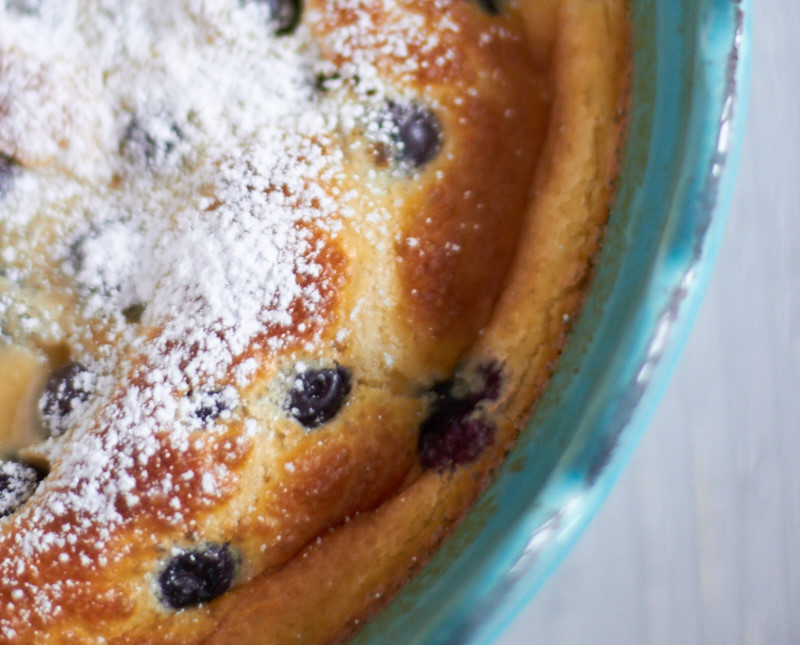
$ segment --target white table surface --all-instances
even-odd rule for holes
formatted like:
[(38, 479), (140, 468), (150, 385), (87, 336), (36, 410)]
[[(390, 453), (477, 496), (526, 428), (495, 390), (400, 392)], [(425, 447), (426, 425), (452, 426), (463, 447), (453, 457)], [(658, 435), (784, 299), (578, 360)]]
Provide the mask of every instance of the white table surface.
[(800, 645), (800, 2), (796, 0), (755, 0), (749, 111), (733, 204), (718, 260), (692, 333), (666, 393), (638, 449), (603, 507), (558, 570), (499, 639), (498, 645), (695, 645)]

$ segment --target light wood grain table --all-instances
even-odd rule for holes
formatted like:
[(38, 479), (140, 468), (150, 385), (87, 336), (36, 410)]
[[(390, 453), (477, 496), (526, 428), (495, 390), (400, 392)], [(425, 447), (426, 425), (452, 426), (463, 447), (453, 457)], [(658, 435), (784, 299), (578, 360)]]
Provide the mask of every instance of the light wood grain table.
[(796, 0), (755, 0), (749, 111), (733, 204), (716, 266), (692, 333), (665, 395), (631, 462), (600, 512), (558, 570), (500, 638), (497, 645), (695, 645), (800, 645), (800, 3)]

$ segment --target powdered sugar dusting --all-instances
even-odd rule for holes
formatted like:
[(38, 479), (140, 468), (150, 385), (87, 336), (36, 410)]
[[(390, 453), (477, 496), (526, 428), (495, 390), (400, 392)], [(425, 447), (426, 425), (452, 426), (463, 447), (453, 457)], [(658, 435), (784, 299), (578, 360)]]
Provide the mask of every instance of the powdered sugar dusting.
[[(327, 282), (325, 256), (349, 207), (336, 182), (345, 162), (339, 139), (355, 127), (377, 139), (375, 125), (389, 93), (380, 73), (386, 57), (400, 62), (393, 75), (416, 74), (422, 65), (413, 52), (440, 51), (440, 41), (421, 37), (421, 17), (383, 0), (317, 2), (315, 19), (324, 23), (323, 11), (357, 16), (319, 45), (306, 24), (291, 36), (272, 37), (267, 2), (228, 0), (138, 1), (16, 0), (0, 5), (0, 161), (7, 167), (1, 177), (0, 241), (16, 243), (20, 256), (4, 255), (0, 307), (3, 330), (14, 342), (28, 343), (30, 330), (6, 325), (26, 283), (53, 289), (64, 283), (80, 295), (78, 311), (35, 314), (49, 327), (66, 320), (53, 334), (66, 342), (94, 376), (94, 393), (63, 437), (52, 438), (36, 449), (53, 468), (28, 505), (8, 520), (0, 538), (1, 633), (10, 638), (27, 623), (44, 624), (59, 613), (68, 573), (82, 579), (126, 554), (110, 549), (117, 530), (142, 520), (136, 509), (147, 508), (163, 526), (183, 527), (195, 511), (226, 497), (235, 483), (233, 467), (257, 433), (252, 419), (238, 419), (246, 431), (232, 439), (238, 392), (258, 370), (253, 351), (281, 352), (300, 340), (317, 342), (334, 285)], [(392, 18), (372, 24), (376, 7)], [(25, 243), (32, 229), (53, 232)], [(220, 419), (208, 421), (199, 409), (220, 412)], [(304, 321), (296, 328), (294, 316), (302, 308)], [(95, 343), (95, 329), (107, 342)]]
[(0, 518), (8, 515), (17, 509), (32, 493), (36, 489), (37, 480), (36, 473), (31, 469), (16, 463), (0, 463)]

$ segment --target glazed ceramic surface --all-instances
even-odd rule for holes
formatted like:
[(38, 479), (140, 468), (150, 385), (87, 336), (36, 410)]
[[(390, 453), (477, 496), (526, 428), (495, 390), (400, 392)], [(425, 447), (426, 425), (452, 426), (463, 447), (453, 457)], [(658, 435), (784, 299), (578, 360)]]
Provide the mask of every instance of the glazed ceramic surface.
[(534, 593), (566, 553), (610, 489), (644, 429), (687, 336), (714, 260), (729, 204), (744, 119), (751, 8), (748, 0), (631, 0), (634, 35), (634, 91), (631, 127), (618, 197), (589, 301), (547, 392), (494, 484), (457, 532), (415, 581), (355, 641), (360, 644), (385, 643), (427, 644), (490, 643), (522, 604)]

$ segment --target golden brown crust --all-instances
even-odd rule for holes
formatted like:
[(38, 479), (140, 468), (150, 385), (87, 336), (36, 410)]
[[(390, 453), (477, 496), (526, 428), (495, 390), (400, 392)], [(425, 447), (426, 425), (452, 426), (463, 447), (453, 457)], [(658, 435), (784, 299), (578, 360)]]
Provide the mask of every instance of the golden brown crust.
[[(516, 387), (514, 393), (496, 404), (492, 411), (500, 422), (497, 441), (475, 465), (453, 472), (427, 472), (410, 487), (372, 513), (365, 514), (329, 532), (279, 572), (259, 577), (237, 598), (232, 595), (219, 602), (222, 623), (208, 643), (335, 643), (343, 640), (379, 609), (422, 567), (454, 529), (502, 459), (512, 439), (529, 415), (531, 406), (545, 387), (551, 366), (562, 349), (569, 325), (564, 318), (576, 315), (581, 308), (611, 200), (624, 133), (630, 75), (627, 16), (623, 5), (590, 2), (566, 2), (559, 12), (553, 64), (555, 72), (553, 110), (542, 157), (548, 161), (538, 166), (532, 203), (528, 211), (510, 281), (474, 352), (477, 357), (505, 357), (504, 365)], [(531, 10), (528, 25), (537, 25), (537, 16)], [(280, 622), (265, 617), (281, 616)]]
[[(14, 519), (0, 521), (0, 560), (25, 562), (12, 585), (1, 571), (0, 604), (15, 608), (0, 627), (20, 640), (135, 643), (330, 643), (343, 641), (392, 597), (426, 562), (457, 525), (500, 464), (544, 388), (586, 294), (610, 205), (624, 131), (630, 57), (627, 14), (622, 0), (549, 0), (508, 2), (501, 17), (489, 18), (474, 3), (452, 0), (430, 3), (365, 1), (355, 13), (345, 1), (309, 1), (310, 28), (321, 58), (341, 70), (363, 55), (389, 85), (388, 104), (412, 97), (433, 107), (442, 131), (437, 156), (420, 168), (395, 170), (389, 141), (343, 127), (313, 136), (294, 160), (301, 165), (315, 145), (328, 157), (342, 150), (344, 170), (323, 173), (306, 208), (321, 209), (328, 200), (363, 217), (340, 216), (335, 228), (306, 219), (297, 223), (301, 262), (315, 267), (305, 273), (295, 267), (301, 295), (287, 299), (283, 318), (265, 324), (225, 365), (212, 394), (237, 386), (236, 409), (213, 430), (191, 428), (176, 439), (173, 419), (159, 418), (145, 445), (122, 443), (103, 474), (123, 469), (127, 488), (113, 495), (113, 522), (87, 527), (88, 505), (39, 514), (93, 484), (69, 482), (67, 469), (86, 462), (61, 449), (60, 437), (22, 451), (21, 456), (50, 463), (51, 476)], [(129, 337), (106, 318), (83, 317), (73, 278), (50, 264), (30, 271), (30, 288), (59, 290), (61, 335), (9, 333), (17, 344), (12, 351), (0, 346), (0, 366), (11, 365), (19, 377), (0, 386), (0, 410), (31, 414), (31, 392), (39, 389), (48, 369), (67, 362), (78, 346), (101, 365), (105, 348)], [(112, 375), (118, 380), (93, 425), (70, 431), (83, 441), (110, 441), (132, 392), (148, 391), (163, 355), (175, 356), (175, 370), (186, 376), (169, 396), (190, 398), (203, 345), (175, 332), (172, 318), (145, 320)], [(233, 549), (236, 568), (234, 586), (216, 599), (177, 612), (166, 606), (157, 579), (171, 556), (210, 544)], [(432, 465), (419, 455), (419, 431), (449, 395), (465, 406), (461, 414), (493, 432), (481, 452), (462, 464)], [(304, 370), (342, 364), (352, 371), (351, 390), (334, 421), (309, 431), (287, 414), (286, 396)], [(234, 155), (190, 162), (214, 172), (200, 184), (205, 206), (199, 220), (229, 213), (228, 172), (239, 163)], [(0, 153), (31, 171), (68, 164), (72, 158), (57, 145), (22, 154), (17, 132), (0, 129)], [(270, 184), (258, 189), (258, 157), (247, 143), (240, 152), (253, 176), (234, 200), (302, 200), (308, 187)], [(442, 394), (445, 380), (490, 368), (500, 373), (499, 391), (469, 402), (469, 381)], [(36, 217), (30, 230), (41, 231), (40, 247), (25, 245), (13, 225), (1, 230), (3, 240), (19, 244), (34, 268), (58, 235)], [(386, 34), (408, 28), (407, 13), (433, 32), (408, 40), (407, 57), (418, 65), (404, 69)], [(29, 541), (60, 533), (81, 540), (50, 549)], [(333, 90), (342, 101), (353, 100), (353, 79)], [(17, 52), (0, 50), (1, 71), (17, 64)], [(120, 174), (102, 189), (114, 192), (130, 181)], [(235, 339), (235, 333), (222, 328), (206, 336)], [(91, 119), (80, 127), (100, 138)], [(58, 611), (41, 609), (44, 602), (57, 603)], [(4, 432), (19, 434), (16, 420)]]

